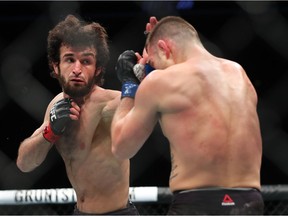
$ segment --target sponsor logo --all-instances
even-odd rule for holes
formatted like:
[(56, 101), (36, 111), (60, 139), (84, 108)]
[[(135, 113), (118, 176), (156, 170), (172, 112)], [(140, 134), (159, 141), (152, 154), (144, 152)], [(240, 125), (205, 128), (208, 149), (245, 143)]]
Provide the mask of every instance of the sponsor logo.
[(225, 195), (222, 202), (222, 206), (234, 206), (235, 204), (231, 197), (227, 194), (225, 194)]
[(71, 203), (76, 202), (77, 199), (76, 196), (75, 190), (67, 188), (69, 189), (44, 189), (24, 190), (16, 190), (14, 196), (14, 201), (16, 204), (33, 203)]

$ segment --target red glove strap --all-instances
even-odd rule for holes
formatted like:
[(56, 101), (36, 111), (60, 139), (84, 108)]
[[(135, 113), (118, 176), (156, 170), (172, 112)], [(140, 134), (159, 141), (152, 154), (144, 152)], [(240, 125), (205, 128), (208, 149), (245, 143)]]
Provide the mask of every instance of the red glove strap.
[(49, 125), (45, 127), (43, 131), (43, 136), (48, 142), (52, 143), (52, 144), (56, 142), (60, 137), (59, 135), (55, 135), (51, 129), (50, 125)]

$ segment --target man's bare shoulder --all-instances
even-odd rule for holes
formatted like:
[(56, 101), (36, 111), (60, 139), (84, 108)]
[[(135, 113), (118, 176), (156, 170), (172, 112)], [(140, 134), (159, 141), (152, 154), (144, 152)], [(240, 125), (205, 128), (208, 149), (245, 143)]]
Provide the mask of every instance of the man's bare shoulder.
[(220, 61), (223, 66), (236, 70), (242, 71), (244, 70), (242, 66), (238, 63), (232, 60), (222, 58), (218, 58), (219, 62)]
[(56, 102), (64, 98), (63, 92), (61, 92), (57, 94), (50, 102), (48, 107), (52, 107)]
[(121, 92), (116, 90), (101, 88), (103, 87), (96, 86), (93, 90), (91, 97), (92, 101), (96, 102), (98, 105), (101, 104), (105, 107), (111, 107), (108, 109), (116, 109), (120, 101), (121, 96)]
[(121, 93), (121, 92), (117, 90), (107, 89), (97, 86), (95, 86), (92, 91), (91, 96), (91, 97), (95, 99), (112, 100), (118, 97), (120, 97)]
[(158, 70), (155, 70), (147, 75), (141, 83), (140, 87), (141, 86), (148, 86), (149, 88), (154, 87), (152, 88), (156, 88), (158, 85), (155, 84), (159, 84), (164, 81), (165, 77), (165, 70), (160, 69), (156, 69)]
[(113, 98), (120, 97), (121, 95), (121, 91), (118, 90), (106, 89), (105, 90), (108, 95), (109, 96)]

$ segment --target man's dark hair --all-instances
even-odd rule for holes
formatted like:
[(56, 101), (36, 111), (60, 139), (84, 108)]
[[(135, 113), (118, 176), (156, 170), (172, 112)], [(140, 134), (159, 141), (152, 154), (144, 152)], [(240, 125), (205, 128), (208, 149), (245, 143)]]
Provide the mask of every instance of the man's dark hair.
[(52, 70), (51, 75), (55, 78), (55, 73), (53, 67), (53, 63), (59, 66), (60, 60), (60, 47), (64, 45), (74, 47), (94, 47), (96, 51), (96, 63), (97, 69), (101, 68), (101, 73), (96, 77), (95, 84), (99, 85), (103, 85), (104, 79), (105, 67), (109, 60), (109, 49), (107, 41), (108, 36), (106, 30), (99, 23), (93, 22), (89, 23), (79, 19), (73, 15), (68, 15), (65, 19), (57, 24), (53, 29), (49, 31), (47, 53), (48, 51), (48, 61), (50, 69)]

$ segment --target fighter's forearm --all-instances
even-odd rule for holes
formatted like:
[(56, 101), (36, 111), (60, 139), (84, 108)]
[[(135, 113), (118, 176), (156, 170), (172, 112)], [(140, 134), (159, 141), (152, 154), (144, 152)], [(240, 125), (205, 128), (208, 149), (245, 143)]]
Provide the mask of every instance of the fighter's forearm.
[(25, 139), (20, 145), (18, 152), (17, 162), (16, 162), (19, 169), (24, 172), (29, 172), (31, 171), (40, 165), (45, 159), (48, 153), (52, 146), (52, 144), (50, 143), (43, 137), (42, 132), (42, 128), (40, 128), (30, 137)]

